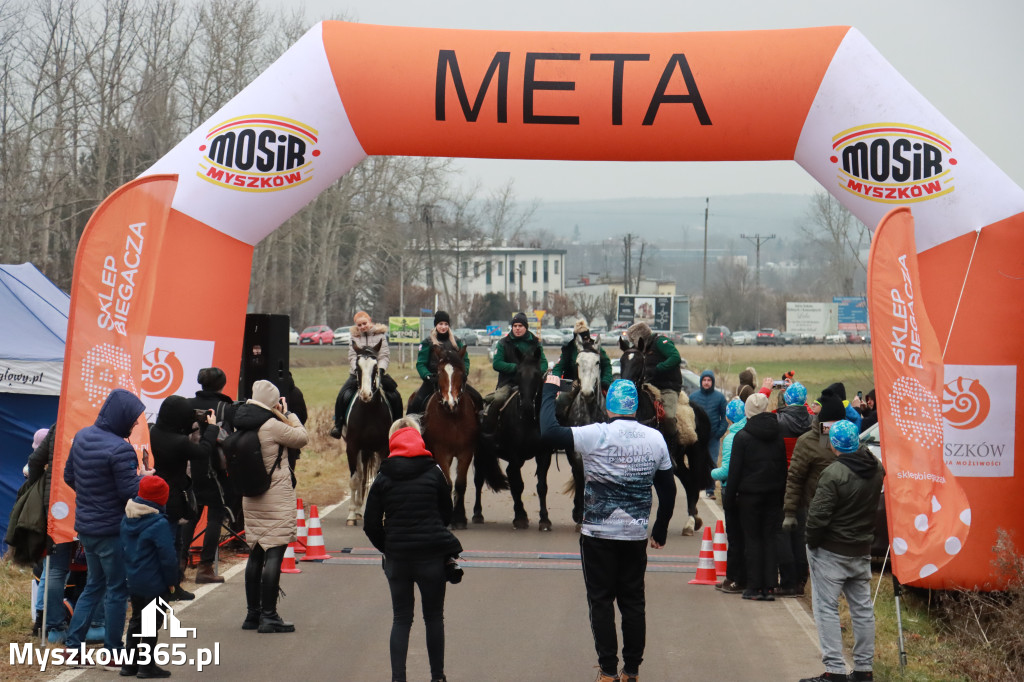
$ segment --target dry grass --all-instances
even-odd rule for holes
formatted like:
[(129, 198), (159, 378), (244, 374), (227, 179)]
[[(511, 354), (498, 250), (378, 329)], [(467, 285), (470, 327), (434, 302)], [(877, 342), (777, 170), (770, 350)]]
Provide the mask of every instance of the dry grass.
[[(32, 641), (31, 632), (32, 628), (30, 599), (32, 578), (31, 570), (18, 567), (6, 560), (0, 560), (0, 641), (6, 644), (15, 643), (24, 643)], [(9, 651), (5, 650), (0, 665), (0, 679), (18, 681), (51, 679), (55, 674), (42, 673), (30, 666), (11, 666), (9, 660)]]

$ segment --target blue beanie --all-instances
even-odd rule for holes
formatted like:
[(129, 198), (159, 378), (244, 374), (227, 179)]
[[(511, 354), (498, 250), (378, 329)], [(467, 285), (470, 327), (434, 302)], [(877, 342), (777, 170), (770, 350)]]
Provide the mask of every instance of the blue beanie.
[(784, 400), (787, 405), (801, 405), (806, 403), (807, 395), (807, 391), (805, 387), (798, 382), (794, 382), (788, 387), (784, 393)]
[(859, 431), (855, 424), (847, 420), (840, 420), (833, 424), (829, 432), (830, 443), (838, 453), (845, 454), (853, 453), (860, 448)]
[(608, 391), (606, 398), (606, 409), (614, 414), (621, 415), (633, 415), (637, 410), (638, 400), (638, 396), (636, 388), (633, 382), (628, 380), (619, 379), (613, 382)]
[(744, 403), (738, 397), (733, 399), (726, 405), (726, 416), (729, 421), (733, 423), (736, 423), (743, 419), (745, 415), (744, 410)]

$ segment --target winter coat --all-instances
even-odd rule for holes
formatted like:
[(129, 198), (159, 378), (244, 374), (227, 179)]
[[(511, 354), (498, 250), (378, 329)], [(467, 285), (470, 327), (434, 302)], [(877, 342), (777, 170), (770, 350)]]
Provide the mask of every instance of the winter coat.
[(348, 358), (351, 374), (356, 371), (357, 354), (355, 348), (356, 343), (362, 348), (372, 349), (379, 341), (382, 345), (377, 353), (377, 364), (382, 371), (386, 372), (389, 366), (390, 356), (389, 346), (387, 338), (388, 328), (385, 324), (374, 324), (367, 333), (359, 332), (357, 325), (350, 327), (351, 340), (348, 350)]
[(145, 409), (140, 399), (126, 389), (115, 389), (107, 397), (93, 425), (83, 428), (76, 433), (64, 468), (64, 482), (76, 492), (75, 530), (80, 533), (101, 536), (117, 536), (120, 531), (120, 524), (127, 501), (136, 496), (141, 478), (138, 474), (138, 457), (133, 447), (126, 441), (136, 421)]
[[(578, 370), (576, 361), (579, 352), (574, 339), (562, 346), (559, 360), (552, 369), (552, 374), (560, 377), (564, 380), (574, 381), (578, 379)], [(599, 346), (600, 360), (600, 383), (602, 388), (606, 390), (613, 381), (613, 375), (610, 360), (603, 347)]]
[(682, 391), (681, 359), (678, 350), (672, 340), (659, 334), (655, 334), (650, 337), (647, 347), (649, 351), (645, 354), (645, 371), (649, 382), (658, 389)]
[(525, 358), (540, 349), (540, 370), (544, 373), (548, 368), (548, 363), (539, 340), (528, 329), (521, 337), (517, 338), (510, 332), (499, 340), (492, 363), (492, 367), (498, 374), (497, 388), (501, 387), (515, 382), (516, 375), (518, 368), (518, 363), (515, 359), (517, 350)]
[(811, 429), (798, 438), (794, 447), (787, 477), (784, 505), (784, 513), (788, 516), (796, 516), (799, 509), (808, 507), (814, 496), (821, 472), (835, 460), (835, 456), (830, 447), (827, 434), (822, 434), (822, 426), (815, 417), (811, 423)]
[[(194, 512), (188, 497), (190, 491), (194, 493), (197, 505), (220, 504), (220, 498), (215, 479), (216, 468), (213, 462), (216, 452), (218, 429), (205, 423), (200, 424), (201, 434), (196, 444), (190, 438), (193, 427), (197, 422), (189, 400), (180, 396), (172, 395), (165, 399), (160, 407), (156, 422), (150, 429), (150, 442), (156, 474), (168, 483), (170, 490), (166, 513), (173, 522), (183, 518), (192, 519)], [(191, 476), (187, 473), (190, 464)]]
[(364, 515), (364, 531), (373, 545), (387, 557), (397, 559), (416, 559), (455, 555), (463, 551), (460, 542), (447, 528), (452, 518), (453, 509), (450, 485), (431, 454), (425, 447), (421, 435), (413, 428), (403, 428), (395, 432), (390, 439), (390, 455), (382, 464), (368, 494)]
[(722, 440), (722, 451), (721, 466), (712, 470), (711, 475), (714, 480), (724, 482), (727, 480), (730, 465), (732, 446), (735, 435), (746, 425), (746, 418), (744, 417), (730, 426), (726, 434)]
[(281, 462), (273, 472), (269, 489), (259, 497), (242, 497), (242, 502), (247, 542), (251, 545), (259, 544), (265, 550), (294, 541), (296, 537), (295, 513), (296, 507), (296, 495), (291, 483), (291, 473), (286, 454), (280, 448), (300, 448), (306, 445), (308, 439), (307, 432), (295, 414), (291, 412), (284, 416), (285, 421), (265, 407), (250, 400), (236, 411), (234, 428), (257, 430), (262, 451), (264, 467), (269, 472), (281, 454)]
[(146, 599), (151, 599), (165, 592), (168, 587), (178, 583), (178, 562), (175, 551), (172, 527), (161, 507), (152, 502), (137, 497), (127, 502), (125, 509), (126, 516), (121, 521), (120, 533), (125, 559), (127, 580), (130, 594)]
[(734, 437), (726, 486), (722, 506), (733, 508), (738, 495), (755, 495), (776, 496), (781, 504), (786, 484), (785, 448), (776, 417), (773, 413), (761, 413), (748, 418), (746, 424)]
[(834, 553), (852, 557), (868, 555), (874, 538), (876, 514), (885, 471), (881, 464), (865, 446), (861, 446), (855, 453), (840, 454), (821, 474), (808, 514), (805, 537), (809, 547), (814, 548), (820, 547)]
[(32, 484), (40, 478), (45, 477), (43, 488), (44, 501), (48, 501), (51, 487), (52, 463), (55, 439), (56, 425), (53, 424), (42, 442), (28, 458), (28, 483)]
[(787, 465), (789, 465), (798, 437), (809, 430), (811, 426), (811, 416), (804, 404), (780, 407), (776, 412), (781, 432), (786, 445)]
[[(439, 336), (435, 328), (428, 337), (422, 340), (416, 363), (417, 372), (423, 381), (437, 376), (437, 360), (432, 351), (434, 346), (446, 347), (458, 350), (464, 347), (464, 343), (453, 335), (451, 331), (444, 337)], [(464, 365), (468, 376), (470, 366), (470, 359), (468, 351), (464, 357)]]
[(706, 370), (700, 374), (701, 382), (705, 376), (710, 376), (712, 381), (711, 389), (704, 389), (703, 385), (689, 396), (690, 402), (699, 406), (705, 411), (711, 424), (711, 436), (713, 440), (719, 440), (725, 434), (728, 424), (726, 417), (726, 406), (727, 402), (723, 394), (715, 390), (715, 376), (711, 370)]

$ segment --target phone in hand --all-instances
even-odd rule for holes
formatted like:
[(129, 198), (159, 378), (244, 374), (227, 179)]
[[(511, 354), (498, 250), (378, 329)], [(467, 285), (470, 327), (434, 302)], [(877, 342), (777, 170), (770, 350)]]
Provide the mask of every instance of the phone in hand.
[(142, 461), (144, 469), (151, 469), (149, 449), (147, 444), (141, 444), (142, 454)]
[(773, 389), (778, 389), (785, 388), (786, 384), (784, 380), (775, 380), (773, 383)]

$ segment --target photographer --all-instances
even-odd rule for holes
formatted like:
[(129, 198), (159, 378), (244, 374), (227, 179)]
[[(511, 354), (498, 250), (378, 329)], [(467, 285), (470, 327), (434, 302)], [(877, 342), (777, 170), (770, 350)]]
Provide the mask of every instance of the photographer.
[[(206, 484), (212, 472), (212, 462), (216, 452), (217, 428), (205, 428), (197, 443), (189, 439), (198, 420), (208, 425), (215, 425), (215, 415), (211, 412), (198, 412), (191, 407), (188, 399), (181, 396), (173, 395), (165, 399), (159, 410), (156, 423), (150, 428), (150, 441), (153, 453), (155, 473), (166, 481), (170, 489), (170, 496), (166, 505), (167, 517), (174, 528), (176, 552), (179, 558), (179, 568), (182, 579), (192, 537), (187, 532), (187, 527), (198, 518), (198, 513), (193, 478)], [(191, 599), (195, 596), (182, 589), (179, 583), (171, 592), (172, 599)]]
[(383, 463), (367, 497), (364, 518), (364, 531), (374, 546), (384, 554), (384, 570), (390, 586), (394, 617), (390, 640), (392, 682), (405, 682), (408, 644), (414, 609), (414, 585), (419, 585), (432, 682), (444, 682), (444, 623), (443, 618), (446, 580), (461, 581), (461, 572), (452, 560), (463, 550), (460, 542), (448, 529), (453, 510), (450, 485), (431, 454), (425, 447), (417, 418), (408, 416), (392, 424), (389, 436), (390, 455)]

